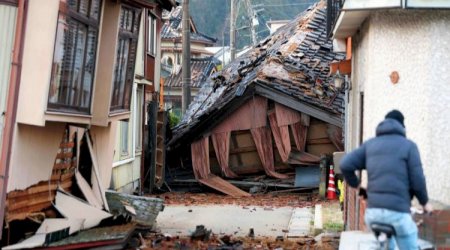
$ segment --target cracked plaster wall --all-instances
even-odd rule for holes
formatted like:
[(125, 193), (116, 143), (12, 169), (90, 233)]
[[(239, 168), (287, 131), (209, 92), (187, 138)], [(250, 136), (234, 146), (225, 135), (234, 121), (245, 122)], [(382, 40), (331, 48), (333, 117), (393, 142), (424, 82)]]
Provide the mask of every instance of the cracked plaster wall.
[[(430, 198), (449, 205), (450, 201), (450, 147), (447, 146), (450, 141), (450, 133), (448, 127), (450, 123), (450, 27), (450, 16), (448, 11), (392, 10), (386, 11), (373, 12), (363, 25), (354, 42), (352, 89), (350, 93), (350, 101), (348, 118), (352, 118), (347, 126), (349, 143), (346, 149), (353, 148), (358, 145), (359, 129), (359, 92), (364, 90), (364, 106), (363, 137), (364, 141), (375, 136), (375, 128), (387, 112), (393, 109), (399, 109), (405, 116), (405, 124), (408, 138), (416, 142), (420, 150)], [(392, 84), (389, 77), (392, 71), (398, 71), (400, 78), (398, 84)]]

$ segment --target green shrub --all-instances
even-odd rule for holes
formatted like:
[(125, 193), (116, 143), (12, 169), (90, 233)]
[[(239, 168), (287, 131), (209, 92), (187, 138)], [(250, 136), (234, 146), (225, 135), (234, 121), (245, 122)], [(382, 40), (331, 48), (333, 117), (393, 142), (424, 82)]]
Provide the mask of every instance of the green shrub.
[(181, 120), (179, 116), (173, 112), (169, 112), (169, 124), (171, 128), (177, 125), (180, 121)]

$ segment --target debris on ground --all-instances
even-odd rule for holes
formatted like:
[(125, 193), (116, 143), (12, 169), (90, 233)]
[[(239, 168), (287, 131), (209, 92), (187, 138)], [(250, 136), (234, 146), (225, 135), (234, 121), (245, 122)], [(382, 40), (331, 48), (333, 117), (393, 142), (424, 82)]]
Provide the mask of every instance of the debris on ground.
[(155, 233), (149, 233), (144, 237), (146, 242), (155, 242), (155, 239), (159, 239), (157, 244), (145, 243), (146, 246), (150, 245), (153, 247), (141, 248), (142, 249), (218, 249), (224, 249), (277, 249), (318, 249), (331, 250), (338, 249), (339, 243), (339, 235), (325, 235), (315, 239), (314, 237), (306, 236), (293, 239), (287, 239), (281, 236), (275, 238), (265, 237), (235, 237), (227, 234), (223, 235), (211, 234), (211, 237), (207, 240), (198, 240), (187, 237), (182, 237), (178, 236), (173, 238), (164, 238), (163, 235)]
[(165, 205), (183, 205), (187, 206), (202, 205), (237, 205), (241, 206), (245, 209), (252, 206), (257, 206), (264, 207), (264, 210), (272, 210), (273, 208), (290, 206), (293, 207), (307, 207), (313, 206), (316, 204), (327, 204), (333, 201), (321, 200), (317, 194), (313, 193), (304, 194), (290, 193), (259, 194), (252, 195), (251, 197), (246, 197), (245, 199), (228, 196), (220, 194), (206, 193), (194, 193), (172, 192), (155, 195), (148, 195), (148, 197), (162, 198)]
[(194, 240), (199, 240), (204, 241), (208, 240), (210, 236), (212, 231), (211, 230), (207, 230), (204, 225), (197, 225), (195, 230), (191, 236), (191, 239)]

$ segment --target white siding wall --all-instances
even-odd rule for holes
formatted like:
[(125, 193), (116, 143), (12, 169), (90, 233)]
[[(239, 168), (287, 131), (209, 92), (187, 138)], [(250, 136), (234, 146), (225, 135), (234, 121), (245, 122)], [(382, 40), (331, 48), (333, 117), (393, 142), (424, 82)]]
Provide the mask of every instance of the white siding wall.
[(12, 58), (12, 52), (14, 40), (15, 31), (15, 27), (17, 7), (10, 6), (6, 5), (0, 5), (0, 69), (0, 153), (2, 146), (2, 138), (4, 126), (4, 116), (3, 114), (6, 110), (6, 105), (9, 82), (10, 77), (10, 73)]
[[(405, 123), (408, 137), (417, 143), (422, 157), (430, 198), (450, 205), (450, 147), (447, 147), (450, 137), (447, 127), (450, 122), (450, 59), (450, 17), (449, 12), (438, 11), (394, 10), (373, 13), (363, 26), (361, 32), (362, 39), (359, 44), (355, 44), (353, 86), (364, 86), (365, 99), (364, 112), (364, 129), (363, 136), (365, 141), (375, 135), (375, 128), (387, 112), (393, 109), (399, 109), (405, 116)], [(398, 71), (400, 78), (399, 83), (395, 85), (391, 83), (389, 76), (392, 71)], [(350, 129), (348, 136), (354, 136), (358, 133)], [(350, 104), (353, 108), (356, 103), (354, 95)]]
[(25, 124), (40, 126), (44, 126), (45, 122), (44, 113), (47, 106), (48, 94), (51, 75), (51, 70), (53, 59), (54, 46), (59, 5), (59, 0), (41, 0), (37, 1), (29, 1), (26, 22), (26, 31), (23, 55), (21, 81), (20, 85), (17, 115), (17, 122)]

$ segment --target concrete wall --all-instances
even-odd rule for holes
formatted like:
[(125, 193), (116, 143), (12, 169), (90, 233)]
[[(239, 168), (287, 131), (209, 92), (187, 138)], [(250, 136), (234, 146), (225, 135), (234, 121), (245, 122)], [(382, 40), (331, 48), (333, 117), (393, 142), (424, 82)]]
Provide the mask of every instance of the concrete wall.
[[(350, 121), (346, 135), (349, 140), (347, 149), (355, 147), (359, 129), (357, 123), (359, 119), (358, 97), (360, 89), (364, 91), (364, 106), (363, 139), (367, 140), (375, 135), (375, 128), (387, 112), (393, 109), (398, 109), (404, 113), (407, 137), (417, 143), (421, 154), (430, 198), (450, 205), (450, 157), (450, 150), (446, 145), (450, 138), (448, 131), (446, 127), (450, 120), (450, 111), (447, 106), (450, 101), (450, 62), (448, 58), (450, 51), (450, 12), (439, 11), (393, 10), (373, 12), (356, 37), (354, 45), (352, 86), (348, 117)], [(389, 76), (394, 71), (398, 71), (400, 78), (399, 82), (395, 84), (391, 83)]]
[(14, 42), (15, 30), (17, 7), (6, 5), (0, 5), (0, 44), (3, 44), (0, 47), (0, 153), (2, 146), (2, 139), (4, 123), (4, 117), (3, 113), (6, 112), (6, 105), (8, 89), (10, 77), (10, 73), (12, 58), (12, 51)]

